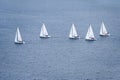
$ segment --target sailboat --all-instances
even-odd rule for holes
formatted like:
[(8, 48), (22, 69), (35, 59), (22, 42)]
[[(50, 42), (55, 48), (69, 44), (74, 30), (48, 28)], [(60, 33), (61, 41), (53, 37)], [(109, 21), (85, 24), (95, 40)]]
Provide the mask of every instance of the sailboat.
[(49, 36), (46, 28), (44, 22), (41, 28), (40, 37), (41, 38), (48, 38), (52, 36)]
[(15, 43), (18, 44), (23, 44), (24, 43), (22, 39), (22, 37), (18, 26), (17, 29), (15, 37)]
[(97, 40), (96, 39), (94, 35), (93, 30), (91, 24), (90, 25), (87, 32), (85, 39), (91, 41)]
[(80, 37), (78, 35), (74, 24), (72, 24), (72, 26), (70, 30), (69, 37), (71, 39), (78, 39)]
[(100, 36), (109, 36), (110, 35), (106, 29), (105, 24), (104, 26), (104, 22), (102, 22), (100, 30)]

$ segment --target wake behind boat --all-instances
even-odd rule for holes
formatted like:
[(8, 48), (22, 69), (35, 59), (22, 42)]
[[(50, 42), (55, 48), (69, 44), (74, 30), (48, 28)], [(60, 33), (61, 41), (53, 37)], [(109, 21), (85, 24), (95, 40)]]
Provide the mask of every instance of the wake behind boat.
[(106, 28), (104, 24), (104, 22), (102, 22), (100, 30), (100, 36), (109, 36), (110, 35)]
[(40, 37), (41, 38), (50, 38), (52, 36), (49, 36), (47, 30), (45, 26), (45, 24), (43, 24), (41, 28)]
[(71, 39), (76, 39), (80, 38), (79, 35), (78, 35), (74, 24), (72, 24), (72, 26), (70, 30), (69, 37)]
[(17, 29), (15, 37), (15, 44), (23, 44), (24, 42), (22, 39), (22, 37), (18, 26)]
[(93, 41), (97, 39), (95, 38), (91, 24), (90, 25), (87, 32), (85, 39), (89, 41)]

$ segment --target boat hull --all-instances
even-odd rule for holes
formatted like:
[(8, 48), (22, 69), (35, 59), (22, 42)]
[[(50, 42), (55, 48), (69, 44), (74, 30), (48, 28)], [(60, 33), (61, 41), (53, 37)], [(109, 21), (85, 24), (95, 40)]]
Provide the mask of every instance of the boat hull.
[(84, 39), (87, 41), (96, 41), (96, 39), (95, 38), (92, 38), (88, 39)]
[(15, 42), (15, 44), (24, 44), (23, 40), (22, 42)]
[(40, 36), (40, 38), (50, 38), (52, 36)]
[(110, 36), (110, 34), (100, 34), (100, 36), (106, 37)]
[(69, 39), (79, 39), (81, 37), (77, 36), (79, 37), (69, 37)]

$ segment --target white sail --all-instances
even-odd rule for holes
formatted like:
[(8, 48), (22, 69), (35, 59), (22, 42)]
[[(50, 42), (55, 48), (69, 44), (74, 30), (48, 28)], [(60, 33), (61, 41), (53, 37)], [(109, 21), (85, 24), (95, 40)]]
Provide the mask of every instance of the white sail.
[(88, 40), (95, 40), (95, 38), (91, 24), (90, 25), (87, 32), (85, 39)]
[(45, 26), (45, 24), (43, 24), (41, 28), (40, 37), (49, 37), (51, 36), (48, 36), (48, 34), (47, 30)]
[(19, 28), (18, 27), (16, 32), (15, 39), (15, 43), (23, 43), (23, 41), (21, 35)]
[(78, 38), (79, 36), (78, 35), (74, 24), (72, 24), (72, 26), (70, 30), (69, 37), (70, 38)]
[(107, 30), (106, 29), (105, 24), (104, 26), (104, 22), (102, 22), (100, 30), (100, 35), (104, 36), (109, 34)]

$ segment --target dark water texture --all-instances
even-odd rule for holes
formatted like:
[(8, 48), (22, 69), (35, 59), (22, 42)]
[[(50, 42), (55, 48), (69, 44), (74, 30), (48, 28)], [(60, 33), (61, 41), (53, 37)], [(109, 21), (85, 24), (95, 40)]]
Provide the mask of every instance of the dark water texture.
[[(0, 0), (0, 80), (119, 80), (120, 78), (120, 21), (120, 0)], [(69, 40), (68, 37), (69, 31), (72, 23), (75, 23), (77, 30), (80, 35), (81, 39), (77, 40)], [(84, 40), (89, 24), (92, 24), (97, 41), (92, 42), (88, 42)], [(40, 39), (39, 36), (40, 28), (42, 25), (42, 23), (45, 23), (49, 33), (53, 37), (48, 39)], [(18, 45), (14, 44), (14, 40), (16, 29), (16, 27), (20, 27), (21, 34), (26, 44), (22, 45)], [(108, 30), (112, 36), (104, 38), (99, 36), (99, 32), (101, 21), (104, 21)]]

